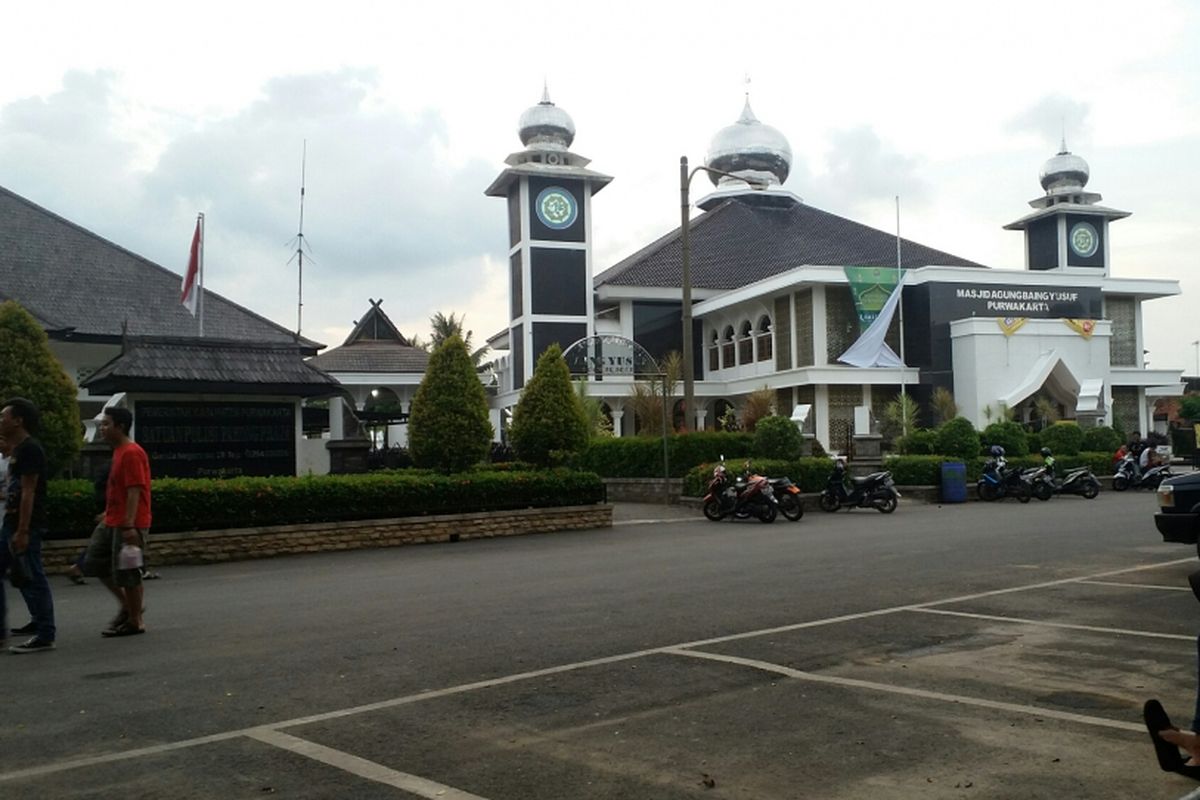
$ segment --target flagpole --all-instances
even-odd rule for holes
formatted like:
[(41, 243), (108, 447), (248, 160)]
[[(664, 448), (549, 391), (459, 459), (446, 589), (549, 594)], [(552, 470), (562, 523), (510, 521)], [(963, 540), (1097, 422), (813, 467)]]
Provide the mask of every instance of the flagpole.
[(204, 224), (205, 218), (203, 213), (198, 213), (198, 223), (200, 227), (200, 238), (198, 254), (198, 263), (197, 288), (199, 292), (198, 298), (199, 336), (204, 337), (204, 270)]
[(899, 353), (901, 364), (900, 382), (902, 411), (902, 435), (907, 436), (907, 414), (903, 412), (906, 408), (906, 393), (905, 370), (906, 366), (904, 340), (903, 293), (903, 281), (901, 250), (900, 217), (900, 196), (896, 194), (896, 253), (897, 275), (897, 290), (901, 292), (898, 301), (899, 325)]

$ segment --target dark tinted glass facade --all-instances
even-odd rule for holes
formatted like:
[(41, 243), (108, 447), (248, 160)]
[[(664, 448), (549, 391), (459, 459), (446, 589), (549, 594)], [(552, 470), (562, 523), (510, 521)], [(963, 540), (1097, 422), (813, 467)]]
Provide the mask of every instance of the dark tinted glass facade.
[(580, 316), (586, 315), (587, 288), (586, 283), (586, 251), (581, 249), (531, 248), (531, 287), (532, 313), (537, 314), (575, 315)]

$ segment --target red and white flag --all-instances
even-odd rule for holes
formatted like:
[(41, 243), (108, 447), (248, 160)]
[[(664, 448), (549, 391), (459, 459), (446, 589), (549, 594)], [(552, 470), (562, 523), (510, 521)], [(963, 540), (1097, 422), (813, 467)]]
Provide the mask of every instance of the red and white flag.
[(196, 316), (199, 297), (202, 288), (199, 283), (202, 234), (201, 220), (198, 219), (190, 250), (188, 265), (182, 281), (180, 302), (188, 309), (192, 316)]

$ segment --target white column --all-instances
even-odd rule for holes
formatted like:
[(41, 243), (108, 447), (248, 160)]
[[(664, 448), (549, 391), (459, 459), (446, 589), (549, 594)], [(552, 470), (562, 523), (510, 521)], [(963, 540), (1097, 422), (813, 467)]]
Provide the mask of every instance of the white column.
[(343, 421), (344, 409), (344, 402), (342, 396), (335, 396), (330, 398), (329, 403), (329, 414), (330, 436), (330, 440), (342, 440), (345, 438)]
[(622, 437), (622, 423), (624, 414), (624, 410), (612, 410), (611, 415), (612, 419), (613, 431), (614, 437), (618, 438)]
[[(827, 324), (826, 301), (826, 287), (822, 284), (813, 286), (812, 293), (813, 312), (812, 316), (813, 366), (827, 365)], [(821, 438), (820, 433), (817, 438)]]
[(699, 406), (695, 411), (695, 425), (694, 430), (701, 431), (705, 429), (705, 424), (707, 413), (707, 409)]
[(816, 384), (814, 388), (814, 393), (816, 420), (815, 434), (817, 439), (821, 442), (823, 447), (828, 451), (830, 439), (829, 414), (829, 401), (828, 386), (824, 384)]

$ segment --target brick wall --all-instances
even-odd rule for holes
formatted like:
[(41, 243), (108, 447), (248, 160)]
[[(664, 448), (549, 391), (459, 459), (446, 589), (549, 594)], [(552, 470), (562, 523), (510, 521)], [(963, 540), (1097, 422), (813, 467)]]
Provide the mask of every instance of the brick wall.
[[(387, 547), (400, 545), (610, 527), (612, 523), (612, 507), (608, 504), (376, 520), (368, 520), (179, 533), (156, 534), (151, 530), (148, 559), (153, 565), (214, 563), (300, 553)], [(43, 556), (47, 571), (54, 573), (66, 568), (87, 544), (86, 540), (60, 540), (43, 543)]]

